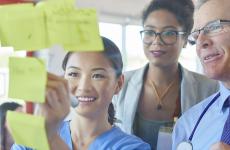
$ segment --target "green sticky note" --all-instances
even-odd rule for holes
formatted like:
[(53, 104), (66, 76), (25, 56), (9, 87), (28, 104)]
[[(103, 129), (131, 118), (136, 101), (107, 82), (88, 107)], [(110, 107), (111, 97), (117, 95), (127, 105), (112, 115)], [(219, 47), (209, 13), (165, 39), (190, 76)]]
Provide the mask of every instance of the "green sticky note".
[(9, 91), (8, 93), (10, 98), (22, 99), (28, 101), (38, 102), (43, 103), (45, 100), (45, 92), (47, 76), (45, 65), (44, 61), (40, 59), (34, 58), (24, 58), (10, 57), (9, 60)]
[(23, 145), (28, 147), (33, 148), (37, 150), (49, 150), (49, 146), (46, 133), (45, 126), (45, 118), (44, 118), (40, 116), (35, 116), (27, 114), (20, 113), (18, 112), (8, 111), (7, 114), (7, 122), (14, 140), (15, 140), (16, 144)]
[(2, 44), (2, 46), (10, 46), (14, 47), (15, 50), (37, 50), (48, 47), (49, 46), (47, 42), (47, 34), (45, 26), (45, 15), (43, 10), (34, 8), (33, 5), (18, 4), (16, 5), (8, 5), (0, 7), (0, 15), (1, 19), (0, 26), (0, 37)]
[(102, 40), (99, 34), (99, 29), (97, 20), (96, 11), (93, 9), (77, 9), (79, 10), (73, 9), (71, 12), (69, 8), (65, 10), (56, 8), (58, 9), (53, 8), (46, 11), (47, 25), (48, 38), (49, 38), (51, 44), (59, 44), (63, 46), (65, 50), (72, 51), (100, 51), (104, 50)]

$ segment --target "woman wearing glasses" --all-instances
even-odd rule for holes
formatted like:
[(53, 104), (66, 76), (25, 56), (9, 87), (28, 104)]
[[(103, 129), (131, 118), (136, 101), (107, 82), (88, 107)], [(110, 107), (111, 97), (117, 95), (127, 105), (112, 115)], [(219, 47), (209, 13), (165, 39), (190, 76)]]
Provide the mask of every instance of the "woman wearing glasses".
[(207, 97), (216, 91), (218, 87), (216, 82), (208, 79), (201, 75), (187, 70), (180, 65), (178, 61), (178, 58), (183, 47), (185, 47), (187, 42), (187, 37), (192, 29), (193, 21), (193, 16), (194, 6), (191, 0), (154, 0), (147, 6), (142, 15), (142, 22), (144, 30), (140, 32), (143, 42), (144, 53), (149, 61), (147, 65), (140, 69), (125, 73), (125, 83), (121, 92), (113, 99), (116, 109), (116, 118), (121, 121), (120, 126), (123, 130), (129, 133), (134, 134), (142, 138), (146, 142), (150, 144), (152, 149), (156, 149), (158, 137), (159, 128), (163, 126), (172, 126), (173, 124), (174, 117), (178, 117), (189, 108), (204, 98)]

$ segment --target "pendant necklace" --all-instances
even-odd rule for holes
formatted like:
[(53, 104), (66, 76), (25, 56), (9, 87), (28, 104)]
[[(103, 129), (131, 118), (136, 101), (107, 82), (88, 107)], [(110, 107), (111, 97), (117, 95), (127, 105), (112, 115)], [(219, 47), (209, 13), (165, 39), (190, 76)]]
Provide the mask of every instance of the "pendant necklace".
[(160, 95), (158, 94), (156, 86), (153, 81), (150, 80), (151, 85), (156, 96), (157, 100), (158, 103), (156, 108), (157, 110), (161, 110), (163, 105), (162, 101), (163, 101), (164, 98), (169, 91), (172, 86), (173, 86), (176, 81), (177, 78), (175, 78), (168, 86), (164, 91), (162, 94), (163, 95)]

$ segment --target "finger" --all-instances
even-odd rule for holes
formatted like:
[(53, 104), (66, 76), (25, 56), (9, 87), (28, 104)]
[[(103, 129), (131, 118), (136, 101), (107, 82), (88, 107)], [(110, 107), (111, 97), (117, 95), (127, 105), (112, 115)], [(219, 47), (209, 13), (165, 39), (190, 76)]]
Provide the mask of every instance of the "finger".
[(48, 72), (48, 79), (52, 79), (56, 80), (54, 79), (59, 80), (57, 79), (62, 78), (54, 74)]
[(48, 76), (47, 76), (49, 80), (52, 80), (63, 81), (64, 83), (65, 79), (64, 78), (50, 73), (48, 73)]
[(59, 81), (48, 81), (47, 87), (55, 91), (57, 96), (57, 100), (61, 103), (62, 103), (62, 104), (67, 102), (68, 100), (69, 102), (69, 92), (65, 85), (64, 86), (63, 82)]
[(52, 109), (57, 109), (55, 108), (59, 107), (60, 104), (58, 103), (60, 103), (58, 99), (58, 95), (57, 95), (56, 91), (55, 91), (52, 89), (48, 89), (46, 93), (47, 98), (46, 96), (46, 102), (48, 106)]
[(69, 90), (69, 86), (68, 82), (65, 78), (54, 75), (55, 74), (48, 73), (48, 80), (54, 81), (58, 81), (62, 82), (67, 89), (68, 90)]

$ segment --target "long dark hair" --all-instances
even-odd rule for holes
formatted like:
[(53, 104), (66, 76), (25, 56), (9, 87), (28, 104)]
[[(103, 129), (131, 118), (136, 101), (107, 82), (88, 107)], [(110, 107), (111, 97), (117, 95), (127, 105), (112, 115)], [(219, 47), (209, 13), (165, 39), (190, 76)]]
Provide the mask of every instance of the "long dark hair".
[(20, 107), (21, 107), (21, 105), (17, 103), (13, 102), (5, 102), (7, 103), (2, 103), (4, 104), (0, 105), (0, 136), (1, 134), (0, 138), (1, 146), (3, 149), (4, 150), (6, 150), (6, 142), (7, 144), (6, 137), (7, 129), (5, 128), (6, 114), (8, 110), (14, 111), (15, 110)]
[[(109, 38), (102, 37), (102, 39), (104, 47), (104, 51), (101, 52), (105, 55), (105, 56), (111, 63), (116, 73), (116, 74), (117, 79), (122, 74), (123, 64), (122, 57), (119, 49), (115, 44), (115, 43), (108, 39)], [(116, 120), (115, 115), (115, 111), (114, 107), (112, 103), (110, 103), (108, 110), (108, 122), (112, 125), (113, 125), (115, 120)], [(63, 70), (66, 70), (66, 66), (69, 58), (73, 52), (68, 52), (64, 58), (62, 65)]]

